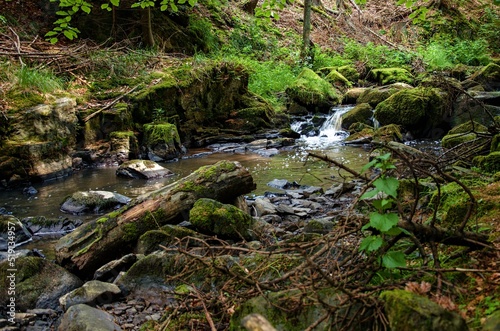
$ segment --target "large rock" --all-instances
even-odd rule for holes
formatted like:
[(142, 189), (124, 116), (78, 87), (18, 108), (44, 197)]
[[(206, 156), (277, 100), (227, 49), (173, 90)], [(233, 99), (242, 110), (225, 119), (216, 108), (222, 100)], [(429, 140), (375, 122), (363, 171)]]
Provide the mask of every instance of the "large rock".
[(369, 103), (362, 103), (356, 105), (356, 106), (344, 114), (342, 116), (342, 128), (346, 130), (349, 129), (352, 124), (357, 123), (362, 123), (368, 125), (373, 125), (373, 119), (372, 121), (373, 114), (373, 110)]
[(17, 164), (18, 169), (13, 169), (4, 164), (0, 164), (0, 179), (7, 185), (14, 183), (20, 179), (12, 176), (16, 174), (25, 180), (34, 179), (45, 180), (65, 176), (71, 173), (72, 161), (67, 153), (75, 147), (78, 123), (76, 101), (70, 98), (61, 98), (50, 104), (41, 104), (23, 111), (19, 110), (8, 115), (9, 119), (10, 134), (6, 136), (0, 152), (3, 157), (1, 163)]
[(93, 281), (86, 282), (83, 286), (72, 291), (59, 298), (59, 302), (64, 311), (70, 307), (79, 304), (86, 304), (94, 306), (97, 304), (101, 305), (113, 302), (121, 293), (121, 290), (114, 284), (109, 283), (96, 280), (91, 280)]
[[(488, 133), (488, 128), (481, 124), (474, 121), (470, 121), (456, 126), (452, 129), (442, 138), (441, 143), (444, 148), (452, 148), (467, 142), (471, 142), (475, 141), (478, 143), (487, 141), (487, 137), (479, 137), (477, 133)], [(484, 145), (482, 149), (485, 149)], [(477, 151), (480, 152), (480, 150)]]
[(391, 330), (412, 331), (467, 331), (468, 327), (464, 319), (456, 313), (446, 310), (437, 304), (427, 298), (414, 293), (402, 290), (394, 290), (390, 291), (386, 291), (381, 294), (381, 298), (384, 302), (384, 307)]
[(148, 124), (145, 124), (143, 128), (144, 134), (144, 145), (148, 152), (149, 159), (155, 161), (168, 161), (177, 158), (182, 152), (180, 137), (176, 125), (168, 123), (152, 123)]
[(57, 260), (63, 265), (79, 274), (90, 277), (98, 267), (118, 257), (129, 253), (136, 244), (138, 238), (145, 232), (162, 226), (166, 224), (177, 224), (184, 220), (185, 216), (199, 198), (210, 198), (226, 203), (232, 202), (238, 196), (251, 192), (255, 187), (251, 174), (238, 162), (221, 161), (214, 165), (202, 167), (188, 176), (163, 188), (133, 200), (130, 205), (106, 215), (81, 227), (60, 239), (56, 245), (56, 252)]
[(413, 87), (407, 84), (401, 83), (396, 83), (390, 85), (366, 89), (361, 93), (357, 99), (356, 103), (359, 104), (363, 103), (367, 103), (374, 108), (381, 102), (385, 100), (394, 94), (402, 90), (412, 89)]
[(52, 219), (42, 216), (32, 217), (23, 218), (21, 221), (33, 235), (53, 235), (57, 234), (62, 235), (73, 231), (79, 226), (84, 223), (80, 220), (74, 220), (67, 218), (60, 218)]
[(129, 203), (131, 199), (115, 192), (103, 191), (80, 191), (72, 194), (71, 196), (67, 197), (60, 207), (61, 211), (75, 215), (89, 214), (101, 214), (105, 212), (119, 208)]
[(385, 85), (395, 83), (402, 83), (413, 84), (414, 79), (411, 73), (407, 70), (403, 68), (382, 68), (376, 69), (371, 70), (369, 76), (372, 80), (380, 85)]
[(444, 100), (436, 89), (430, 88), (416, 88), (409, 90), (403, 90), (393, 95), (384, 101), (377, 105), (374, 114), (375, 119), (382, 125), (394, 124), (402, 126), (405, 131), (410, 131), (415, 138), (430, 137), (435, 138), (433, 130), (439, 128), (443, 121), (444, 105)]
[(119, 331), (123, 330), (114, 322), (113, 316), (103, 311), (84, 304), (78, 304), (69, 308), (63, 316), (58, 329), (60, 331)]
[(323, 79), (313, 71), (305, 67), (293, 83), (286, 90), (287, 95), (291, 100), (299, 105), (306, 107), (308, 111), (312, 112), (317, 111), (327, 113), (333, 105), (337, 105), (341, 102), (341, 98), (339, 94), (332, 85)]
[(163, 167), (155, 162), (148, 160), (132, 160), (124, 162), (120, 165), (116, 171), (116, 175), (123, 177), (132, 178), (149, 179), (166, 177), (174, 175), (174, 173), (168, 169)]
[(463, 82), (464, 87), (468, 88), (474, 86), (479, 85), (486, 91), (496, 91), (500, 89), (500, 66), (494, 63), (490, 63), (473, 74), (467, 80)]
[(190, 221), (197, 230), (205, 234), (216, 235), (221, 238), (237, 240), (245, 239), (250, 240), (252, 239), (251, 229), (255, 221), (251, 216), (235, 206), (228, 204), (223, 204), (217, 201), (210, 199), (203, 198), (196, 201), (190, 212)]
[(32, 235), (23, 223), (21, 222), (15, 217), (11, 215), (0, 215), (0, 251), (6, 251), (10, 250), (12, 252), (16, 249), (14, 248), (21, 244), (31, 240)]
[[(0, 275), (2, 280), (8, 279), (15, 279), (15, 295), (16, 309), (23, 311), (30, 309), (43, 308), (57, 309), (59, 306), (59, 297), (82, 285), (81, 280), (63, 268), (50, 261), (37, 257), (23, 257), (18, 259), (12, 265), (8, 260), (0, 263)], [(8, 293), (9, 282), (3, 281), (0, 284), (0, 293)], [(0, 305), (4, 308), (10, 298), (7, 295), (0, 296)], [(18, 270), (13, 273), (8, 269), (14, 269)], [(14, 278), (10, 276), (14, 274)]]

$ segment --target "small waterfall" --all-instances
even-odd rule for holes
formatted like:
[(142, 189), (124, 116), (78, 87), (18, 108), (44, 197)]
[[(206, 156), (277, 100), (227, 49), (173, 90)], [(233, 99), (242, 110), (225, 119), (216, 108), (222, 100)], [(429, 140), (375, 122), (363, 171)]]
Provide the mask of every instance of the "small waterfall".
[(347, 132), (342, 130), (342, 115), (354, 107), (351, 106), (332, 107), (332, 113), (324, 118), (324, 120), (320, 126), (313, 129), (304, 134), (302, 128), (305, 126), (309, 127), (313, 125), (314, 121), (310, 118), (303, 119), (294, 123), (292, 123), (291, 128), (296, 131), (301, 133), (302, 135), (301, 139), (307, 148), (322, 148), (339, 142), (345, 139), (350, 134)]

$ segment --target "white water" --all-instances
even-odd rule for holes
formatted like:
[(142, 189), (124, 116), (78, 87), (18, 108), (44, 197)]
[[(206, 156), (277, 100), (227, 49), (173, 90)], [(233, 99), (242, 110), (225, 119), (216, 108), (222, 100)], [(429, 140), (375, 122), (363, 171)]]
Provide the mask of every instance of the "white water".
[[(318, 149), (326, 148), (332, 145), (337, 145), (350, 135), (347, 131), (342, 130), (342, 115), (354, 108), (351, 106), (332, 107), (331, 113), (319, 129), (319, 134), (314, 136), (301, 136), (300, 140), (304, 144), (306, 148), (320, 148)], [(294, 130), (298, 130), (303, 123), (294, 123), (291, 128)]]

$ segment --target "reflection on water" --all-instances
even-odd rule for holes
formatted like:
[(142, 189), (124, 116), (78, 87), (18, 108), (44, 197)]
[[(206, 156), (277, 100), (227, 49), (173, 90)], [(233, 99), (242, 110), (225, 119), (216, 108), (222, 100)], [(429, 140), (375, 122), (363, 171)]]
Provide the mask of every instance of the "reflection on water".
[[(96, 190), (103, 190), (116, 192), (132, 198), (160, 188), (189, 174), (200, 167), (206, 165), (213, 164), (220, 160), (238, 161), (251, 172), (258, 188), (252, 193), (258, 195), (272, 189), (265, 184), (274, 179), (286, 179), (290, 181), (296, 181), (301, 184), (328, 187), (332, 185), (332, 176), (337, 176), (337, 171), (328, 167), (327, 163), (314, 159), (307, 160), (307, 151), (302, 147), (297, 147), (296, 149), (282, 152), (278, 155), (270, 158), (251, 153), (239, 154), (216, 153), (204, 157), (184, 159), (177, 162), (161, 164), (173, 171), (176, 175), (171, 177), (153, 180), (128, 179), (115, 176), (116, 168), (87, 169), (75, 173), (71, 176), (64, 179), (33, 185), (38, 191), (37, 195), (29, 197), (23, 194), (22, 189), (0, 191), (0, 205), (20, 218), (31, 216), (44, 216), (49, 218), (66, 217), (71, 216), (60, 212), (59, 207), (65, 197), (77, 191)], [(338, 162), (343, 162), (356, 169), (360, 169), (363, 164), (367, 162), (367, 152), (358, 147), (343, 146), (338, 143), (322, 151)], [(94, 218), (91, 216), (86, 219)]]

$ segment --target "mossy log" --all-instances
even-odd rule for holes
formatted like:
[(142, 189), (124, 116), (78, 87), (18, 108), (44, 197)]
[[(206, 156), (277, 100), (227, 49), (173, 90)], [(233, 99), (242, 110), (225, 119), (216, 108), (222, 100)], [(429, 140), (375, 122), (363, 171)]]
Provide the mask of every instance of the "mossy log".
[(214, 165), (202, 167), (188, 176), (149, 194), (139, 197), (126, 206), (82, 226), (73, 232), (61, 238), (56, 245), (56, 256), (59, 263), (84, 278), (93, 274), (96, 269), (108, 262), (130, 252), (136, 244), (138, 238), (147, 231), (157, 229), (166, 224), (177, 224), (183, 221), (194, 204), (200, 198), (209, 198), (225, 203), (229, 203), (235, 200), (238, 196), (251, 192), (255, 187), (251, 174), (237, 162), (221, 161)]

